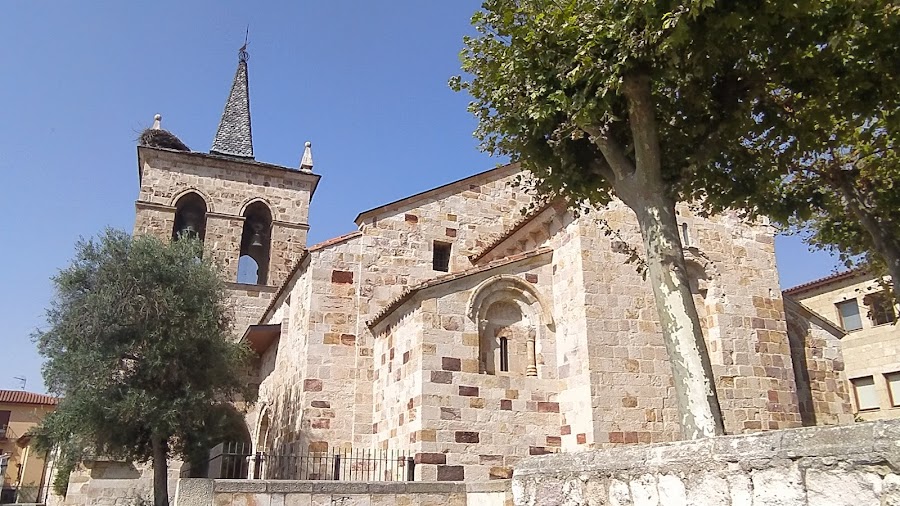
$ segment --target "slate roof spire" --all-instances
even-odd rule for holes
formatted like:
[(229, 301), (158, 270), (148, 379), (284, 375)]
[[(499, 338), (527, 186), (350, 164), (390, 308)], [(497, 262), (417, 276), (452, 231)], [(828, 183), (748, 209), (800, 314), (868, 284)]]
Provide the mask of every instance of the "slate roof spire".
[(254, 159), (252, 140), (247, 62), (249, 58), (246, 41), (239, 51), (239, 61), (233, 84), (211, 148), (210, 153), (250, 159)]

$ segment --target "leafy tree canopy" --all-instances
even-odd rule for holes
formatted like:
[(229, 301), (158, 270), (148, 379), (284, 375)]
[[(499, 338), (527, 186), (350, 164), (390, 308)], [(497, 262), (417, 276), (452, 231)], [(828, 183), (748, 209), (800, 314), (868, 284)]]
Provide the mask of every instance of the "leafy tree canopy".
[(247, 349), (233, 340), (225, 290), (215, 265), (202, 257), (202, 243), (185, 237), (167, 244), (152, 236), (130, 237), (122, 231), (108, 231), (95, 240), (79, 242), (74, 261), (53, 279), (57, 293), (47, 314), (49, 327), (35, 336), (41, 354), (46, 358), (43, 372), (48, 389), (64, 397), (57, 410), (45, 418), (39, 432), (45, 443), (67, 442), (87, 445), (93, 453), (140, 461), (154, 460), (156, 504), (167, 504), (165, 485), (166, 455), (191, 452), (211, 424), (207, 413), (241, 391)]

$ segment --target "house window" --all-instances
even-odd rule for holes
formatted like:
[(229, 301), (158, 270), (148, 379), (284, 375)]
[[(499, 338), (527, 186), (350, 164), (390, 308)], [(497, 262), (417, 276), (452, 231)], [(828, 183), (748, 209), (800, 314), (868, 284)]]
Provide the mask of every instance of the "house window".
[(867, 377), (856, 378), (851, 380), (856, 398), (857, 406), (859, 411), (879, 409), (879, 404), (878, 397), (874, 381), (873, 376), (865, 376)]
[(437, 241), (434, 241), (433, 246), (433, 269), (437, 271), (447, 272), (449, 271), (449, 267), (451, 248), (451, 244)]
[(892, 323), (896, 320), (893, 301), (886, 293), (871, 294), (865, 297), (864, 302), (869, 307), (869, 316), (874, 326)]
[(509, 372), (509, 358), (508, 341), (507, 337), (500, 337), (499, 340), (500, 348), (499, 353), (500, 351), (500, 372)]
[(10, 419), (11, 411), (0, 411), (0, 439), (5, 439), (7, 436), (7, 432), (8, 424)]
[(892, 373), (885, 374), (885, 378), (887, 383), (892, 407), (900, 407), (900, 372), (894, 372)]
[(854, 298), (836, 304), (839, 314), (842, 327), (848, 332), (858, 330), (862, 328), (862, 323), (859, 311), (857, 300)]

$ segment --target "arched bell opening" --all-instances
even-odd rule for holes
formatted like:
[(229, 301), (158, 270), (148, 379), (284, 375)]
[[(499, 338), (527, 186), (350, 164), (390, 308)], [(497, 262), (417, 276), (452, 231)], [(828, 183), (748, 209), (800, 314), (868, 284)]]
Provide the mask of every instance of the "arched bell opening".
[(238, 264), (238, 283), (265, 285), (267, 281), (270, 251), (272, 217), (269, 209), (263, 202), (254, 202), (247, 207), (244, 213), (244, 223), (240, 247), (240, 256)]
[(182, 196), (175, 204), (176, 211), (172, 235), (173, 240), (183, 236), (192, 237), (204, 241), (205, 233), (207, 206), (205, 201), (198, 193), (190, 192)]

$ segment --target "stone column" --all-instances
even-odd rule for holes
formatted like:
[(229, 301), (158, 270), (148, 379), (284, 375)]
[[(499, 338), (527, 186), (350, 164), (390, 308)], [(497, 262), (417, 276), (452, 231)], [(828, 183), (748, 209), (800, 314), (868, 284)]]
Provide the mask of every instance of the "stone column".
[(526, 356), (527, 362), (526, 371), (526, 376), (537, 376), (536, 357), (535, 345), (536, 337), (536, 332), (533, 328), (528, 330), (526, 341)]

